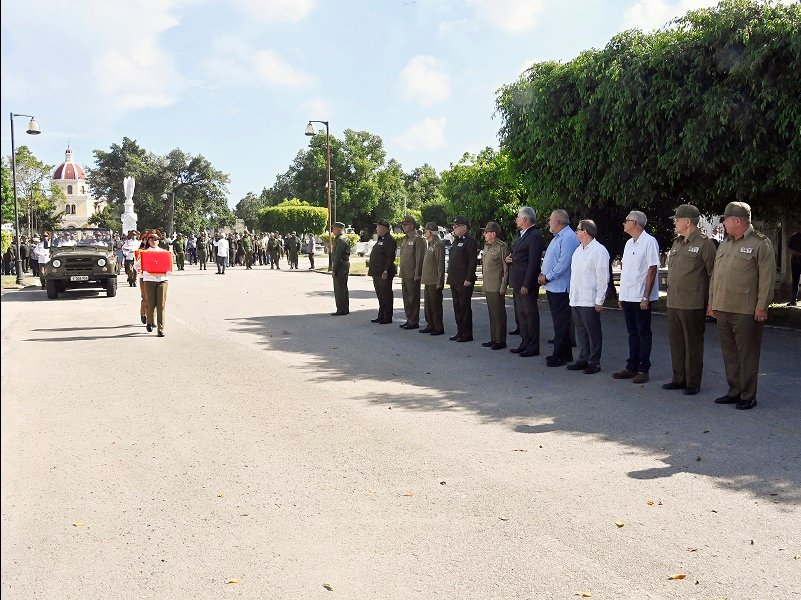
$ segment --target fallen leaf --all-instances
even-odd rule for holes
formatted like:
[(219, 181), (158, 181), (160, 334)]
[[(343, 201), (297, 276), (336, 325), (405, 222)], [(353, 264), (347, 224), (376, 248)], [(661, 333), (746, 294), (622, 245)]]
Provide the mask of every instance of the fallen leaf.
[(702, 457), (701, 456), (697, 456), (696, 461), (701, 461), (702, 459)]
[(719, 511), (712, 509), (711, 511), (712, 513), (716, 513)]
[(231, 578), (226, 581), (226, 584), (237, 584), (241, 581), (237, 578)]
[(327, 583), (324, 583), (323, 586), (326, 590), (331, 591), (335, 590), (334, 589), (333, 586)]
[(778, 496), (778, 493), (770, 493), (770, 496)]
[(705, 434), (710, 432), (710, 430), (704, 430), (703, 433)]
[(446, 481), (442, 481), (441, 480), (440, 485), (446, 485)]
[(655, 504), (654, 500), (648, 499), (646, 502), (647, 505), (652, 506)]
[(674, 574), (668, 577), (668, 580), (682, 580), (686, 578), (686, 574), (680, 574)]
[(72, 525), (76, 527), (81, 527), (86, 526), (86, 522), (82, 520), (79, 520), (72, 523)]
[(581, 591), (583, 592), (579, 592), (575, 595), (582, 597), (583, 598), (588, 598), (592, 597), (592, 593), (591, 592)]
[(755, 543), (753, 539), (750, 540), (750, 545), (754, 545)]
[(414, 495), (413, 493), (409, 492), (403, 494), (404, 497), (410, 497)]
[(620, 528), (624, 527), (625, 523), (621, 520), (619, 520), (615, 522), (615, 525), (619, 528)]
[(695, 552), (699, 550), (698, 548), (692, 547), (688, 547), (687, 550), (689, 552)]
[(508, 521), (509, 519), (505, 517), (498, 517), (500, 520), (504, 521)]
[(525, 449), (515, 449), (512, 451), (519, 452), (527, 452), (527, 450)]
[(540, 450), (542, 448), (544, 447), (541, 445), (539, 445)]
[(224, 496), (224, 494), (222, 493), (220, 493), (216, 496), (219, 498), (225, 497)]

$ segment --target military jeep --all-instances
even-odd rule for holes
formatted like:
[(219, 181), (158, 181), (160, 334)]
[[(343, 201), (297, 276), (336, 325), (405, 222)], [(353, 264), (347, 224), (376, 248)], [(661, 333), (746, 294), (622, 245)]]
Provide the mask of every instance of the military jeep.
[(49, 261), (42, 268), (41, 277), (42, 283), (46, 290), (48, 298), (55, 299), (62, 293), (71, 288), (99, 287), (106, 290), (108, 298), (115, 296), (117, 291), (117, 277), (120, 271), (120, 266), (115, 256), (113, 235), (110, 230), (97, 228), (77, 229), (53, 229)]

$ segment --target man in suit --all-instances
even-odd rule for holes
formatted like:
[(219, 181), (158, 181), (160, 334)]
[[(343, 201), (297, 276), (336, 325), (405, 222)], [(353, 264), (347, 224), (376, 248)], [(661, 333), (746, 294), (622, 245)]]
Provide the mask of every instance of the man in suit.
[(369, 259), (368, 276), (372, 277), (379, 305), (378, 316), (372, 322), (382, 324), (388, 324), (392, 322), (393, 314), (393, 298), (392, 281), (396, 273), (395, 261), (397, 245), (390, 232), (390, 226), (388, 221), (382, 219), (375, 223), (377, 235), (376, 243), (373, 247)]
[(513, 348), (509, 351), (525, 358), (539, 355), (539, 315), (537, 305), (539, 290), (538, 276), (540, 275), (542, 255), (545, 246), (543, 238), (535, 225), (536, 213), (532, 207), (524, 206), (519, 209), (515, 223), (521, 234), (513, 241), (511, 253), (505, 258), (509, 266), (509, 284), (513, 289), (513, 298), (520, 329), (521, 343), (517, 348)]

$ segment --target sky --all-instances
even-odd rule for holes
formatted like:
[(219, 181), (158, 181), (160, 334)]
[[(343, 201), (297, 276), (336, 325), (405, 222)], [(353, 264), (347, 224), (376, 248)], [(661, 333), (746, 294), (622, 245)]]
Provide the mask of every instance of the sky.
[[(308, 146), (304, 131), (309, 120), (329, 121), (331, 134), (341, 139), (345, 129), (364, 130), (382, 137), (388, 158), (398, 159), (406, 173), (428, 162), (440, 173), (467, 153), (498, 146), (499, 119), (495, 114), (496, 91), (515, 80), (531, 63), (544, 60), (568, 61), (586, 49), (603, 47), (615, 33), (632, 28), (652, 30), (693, 9), (716, 5), (710, 0), (140, 0), (136, 2), (28, 0), (2, 0), (2, 47), (2, 112), (35, 115), (43, 134), (27, 136), (27, 117), (14, 118), (15, 144), (26, 145), (43, 163), (59, 165), (69, 144), (79, 165), (92, 168), (96, 149), (107, 151), (128, 136), (146, 150), (162, 156), (177, 147), (188, 154), (205, 156), (215, 168), (229, 174), (229, 206), (234, 207), (249, 191), (258, 194), (288, 168), (298, 152)], [(1, 127), (2, 156), (11, 156), (10, 122)]]

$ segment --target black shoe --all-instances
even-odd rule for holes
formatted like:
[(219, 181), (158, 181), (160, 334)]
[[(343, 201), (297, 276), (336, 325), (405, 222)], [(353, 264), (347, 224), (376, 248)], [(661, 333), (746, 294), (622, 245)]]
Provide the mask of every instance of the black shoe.
[(370, 321), (373, 323), (381, 323), (382, 321), (381, 319), (377, 318)]
[(418, 333), (425, 334), (429, 334), (433, 332), (434, 331), (433, 329), (429, 327), (425, 327), (425, 328), (419, 330)]
[(566, 365), (568, 362), (563, 359), (551, 356), (546, 358), (546, 367), (560, 367)]
[(159, 331), (157, 334), (158, 337), (165, 337), (165, 335), (163, 331)]
[(524, 348), (520, 347), (516, 347), (518, 348), (514, 348), (510, 349), (510, 352), (513, 353), (517, 354), (522, 352)]
[(481, 344), (484, 347), (491, 347), (496, 343), (493, 341), (488, 341)]
[(508, 332), (509, 335), (520, 335), (520, 331), (519, 328), (517, 328), (513, 330)]
[(493, 350), (499, 350), (504, 349), (507, 347), (506, 343), (496, 343), (490, 348)]
[(139, 317), (141, 318), (141, 322), (142, 324), (146, 324), (147, 322), (146, 316), (142, 315), (144, 316)]
[(597, 373), (601, 371), (601, 369), (600, 365), (596, 364), (594, 365), (588, 365), (583, 371), (583, 373), (589, 375)]
[(566, 367), (567, 370), (576, 371), (582, 370), (586, 369), (589, 365), (586, 363), (580, 362), (576, 362), (571, 364)]
[(377, 322), (380, 324), (391, 324), (393, 322), (390, 318), (390, 320), (385, 320)]
[(554, 338), (547, 340), (548, 345), (549, 344), (553, 344), (554, 342)]
[(671, 381), (671, 382), (663, 384), (661, 387), (665, 390), (672, 390), (685, 389), (686, 385), (676, 383)]
[(458, 341), (460, 337), (459, 334), (457, 334), (448, 338), (450, 339), (448, 340), (453, 341)]
[(405, 326), (405, 329), (410, 330), (412, 330), (419, 329), (419, 325), (410, 325), (412, 324)]
[(684, 395), (694, 395), (700, 392), (700, 386), (694, 386), (692, 387), (686, 387), (683, 392)]
[(150, 323), (147, 323), (146, 325), (146, 329), (148, 332), (152, 332), (154, 325)]
[(349, 313), (341, 312), (334, 312), (336, 313), (331, 313), (331, 316), (343, 316), (348, 314)]
[(726, 395), (720, 397), (715, 399), (713, 403), (722, 404), (735, 404), (735, 403), (739, 404), (741, 400), (739, 397), (733, 397)]
[(521, 357), (528, 357), (539, 356), (540, 352), (538, 351), (531, 351), (525, 350), (527, 351), (520, 352), (519, 355)]
[(437, 331), (433, 331), (429, 334), (432, 336), (436, 336), (443, 335), (445, 334), (444, 330), (441, 330)]
[(786, 306), (788, 306), (792, 307), (797, 306), (797, 301), (791, 301), (787, 303)]
[(736, 409), (741, 410), (748, 410), (754, 408), (757, 404), (756, 398), (744, 401), (742, 400), (736, 404)]
[(472, 342), (474, 338), (471, 336), (467, 336), (469, 337), (460, 337), (455, 341), (460, 342)]
[(405, 322), (405, 323), (399, 325), (399, 328), (404, 329), (407, 327), (408, 323), (409, 322)]

